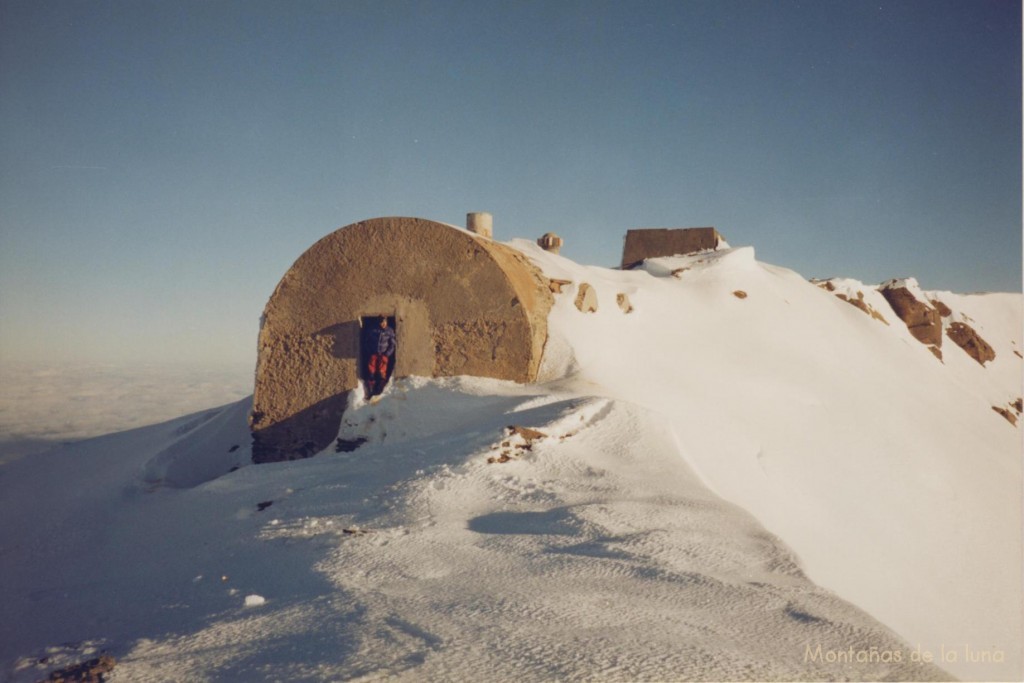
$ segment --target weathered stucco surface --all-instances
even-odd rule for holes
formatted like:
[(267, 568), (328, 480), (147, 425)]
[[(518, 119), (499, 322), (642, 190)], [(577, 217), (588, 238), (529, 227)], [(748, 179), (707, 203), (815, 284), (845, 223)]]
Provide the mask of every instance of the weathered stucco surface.
[(359, 320), (364, 316), (395, 315), (398, 344), (394, 375), (447, 376), (465, 374), (529, 382), (536, 378), (547, 334), (547, 316), (553, 301), (546, 278), (519, 251), (450, 226), (418, 218), (377, 218), (344, 227), (323, 238), (300, 257), (281, 280), (266, 306), (260, 333), (253, 412), (254, 460), (261, 462), (305, 457), (327, 446), (335, 437), (348, 392), (359, 386)]
[(712, 226), (703, 228), (657, 229), (636, 229), (627, 231), (622, 258), (621, 267), (625, 269), (634, 267), (645, 259), (691, 253), (717, 247), (722, 237)]

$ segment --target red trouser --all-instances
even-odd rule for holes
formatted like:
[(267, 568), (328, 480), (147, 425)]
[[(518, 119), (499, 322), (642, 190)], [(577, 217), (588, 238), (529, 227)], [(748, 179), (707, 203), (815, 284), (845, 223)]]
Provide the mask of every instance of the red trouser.
[(369, 361), (368, 368), (370, 378), (374, 379), (379, 378), (383, 379), (387, 377), (388, 365), (389, 359), (387, 355), (383, 354), (372, 354)]

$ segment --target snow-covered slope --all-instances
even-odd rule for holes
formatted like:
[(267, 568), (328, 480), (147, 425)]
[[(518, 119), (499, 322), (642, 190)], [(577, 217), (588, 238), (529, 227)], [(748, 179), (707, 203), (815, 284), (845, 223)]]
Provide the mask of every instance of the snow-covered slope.
[[(789, 549), (744, 511), (709, 492), (679, 457), (676, 433), (664, 419), (630, 403), (582, 394), (574, 381), (541, 388), (467, 378), (446, 381), (402, 380), (376, 405), (352, 404), (341, 436), (368, 438), (355, 452), (326, 454), (313, 460), (228, 470), (248, 453), (242, 448), (245, 402), (155, 428), (98, 439), (8, 466), (5, 475), (3, 557), (13, 559), (0, 593), (7, 614), (0, 639), (6, 657), (18, 657), (11, 678), (30, 681), (57, 665), (109, 650), (119, 659), (112, 681), (329, 680), (387, 676), (410, 680), (715, 680), (799, 678), (944, 678), (940, 669), (894, 658), (907, 646), (869, 615), (807, 580)], [(156, 476), (197, 463), (201, 453), (226, 474), (187, 489), (182, 478)], [(545, 435), (532, 441), (505, 433), (509, 423), (534, 428)], [(849, 650), (875, 654), (871, 661), (836, 661)]]
[[(1020, 677), (1021, 591), (1021, 432), (992, 409), (1021, 397), (1021, 296), (1017, 294), (954, 295), (934, 292), (961, 317), (968, 316), (996, 350), (996, 359), (984, 368), (946, 339), (942, 362), (917, 341), (876, 292), (867, 301), (888, 316), (888, 325), (787, 270), (757, 262), (750, 247), (690, 256), (649, 260), (641, 271), (621, 272), (583, 267), (520, 242), (550, 276), (594, 286), (603, 305), (594, 314), (582, 315), (572, 304), (573, 289), (567, 287), (552, 316), (554, 332), (566, 338), (573, 368), (611, 394), (664, 414), (679, 436), (681, 454), (713, 491), (745, 508), (795, 550), (810, 577), (867, 610), (909, 640), (932, 651), (956, 650), (958, 657), (944, 666), (965, 678)], [(1001, 668), (972, 666), (965, 648), (1013, 663)], [(626, 315), (614, 304), (619, 293), (627, 294), (634, 310)]]
[[(941, 361), (913, 337), (874, 288), (835, 279), (832, 292), (787, 270), (757, 262), (750, 247), (652, 261), (629, 273), (583, 266), (516, 241), (551, 277), (568, 280), (552, 312), (542, 385), (526, 386), (473, 378), (401, 380), (374, 405), (352, 398), (338, 437), (350, 449), (296, 462), (248, 466), (247, 400), (161, 425), (87, 441), (0, 467), (0, 605), (0, 680), (37, 680), (53, 669), (105, 649), (119, 659), (110, 680), (327, 680), (393, 677), (405, 680), (618, 680), (919, 679), (1011, 679), (1020, 677), (1020, 430), (991, 409), (1020, 397), (1021, 296), (924, 293), (949, 307), (943, 326), (967, 320), (997, 353), (984, 367), (947, 340)], [(572, 305), (583, 281), (595, 288), (600, 307), (585, 314)], [(888, 324), (833, 295), (860, 289)], [(934, 664), (915, 661), (914, 651), (934, 654)]]

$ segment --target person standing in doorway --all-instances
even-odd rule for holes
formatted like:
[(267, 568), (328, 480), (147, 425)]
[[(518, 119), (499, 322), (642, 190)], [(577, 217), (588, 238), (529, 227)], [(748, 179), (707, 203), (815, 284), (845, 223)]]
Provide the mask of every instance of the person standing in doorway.
[(369, 347), (371, 354), (368, 363), (367, 398), (380, 394), (383, 390), (387, 382), (389, 369), (392, 365), (393, 359), (396, 349), (396, 336), (394, 330), (388, 326), (388, 320), (386, 316), (381, 316), (378, 327), (370, 331), (369, 340)]

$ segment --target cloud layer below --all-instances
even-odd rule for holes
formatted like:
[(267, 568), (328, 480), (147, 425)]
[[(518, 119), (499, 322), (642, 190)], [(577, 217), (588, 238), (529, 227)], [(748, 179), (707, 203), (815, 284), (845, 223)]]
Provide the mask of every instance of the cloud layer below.
[(5, 389), (0, 395), (0, 463), (22, 456), (44, 451), (59, 443), (78, 440), (152, 424), (204, 409), (235, 401), (249, 394), (252, 388), (252, 369), (248, 364), (216, 368), (188, 366), (144, 366), (118, 367), (106, 365), (48, 365), (0, 363), (0, 383)]

